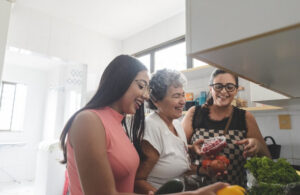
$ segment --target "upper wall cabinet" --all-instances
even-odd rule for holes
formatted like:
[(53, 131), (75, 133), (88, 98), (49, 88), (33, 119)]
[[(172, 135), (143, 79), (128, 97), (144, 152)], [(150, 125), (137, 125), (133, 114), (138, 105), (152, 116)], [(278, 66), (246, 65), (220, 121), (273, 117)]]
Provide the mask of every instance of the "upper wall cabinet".
[[(250, 1), (230, 0), (225, 1), (197, 0), (186, 0), (187, 28), (186, 32), (187, 50), (188, 55), (215, 66), (225, 69), (234, 73), (261, 86), (294, 99), (300, 98), (300, 26), (300, 0), (294, 0), (285, 1), (279, 0), (254, 0)], [(277, 98), (284, 98), (284, 96), (277, 96)], [(270, 99), (275, 99), (273, 95)]]

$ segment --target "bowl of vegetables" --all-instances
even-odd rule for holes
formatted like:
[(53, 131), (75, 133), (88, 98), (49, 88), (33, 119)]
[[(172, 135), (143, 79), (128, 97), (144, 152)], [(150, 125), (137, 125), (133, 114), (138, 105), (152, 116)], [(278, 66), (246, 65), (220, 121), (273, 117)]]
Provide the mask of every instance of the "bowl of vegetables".
[(278, 160), (274, 161), (269, 158), (265, 157), (253, 157), (245, 163), (245, 168), (247, 168), (255, 178), (253, 185), (249, 186), (248, 193), (250, 195), (293, 195), (300, 194), (300, 176), (296, 172), (296, 171), (290, 164), (286, 159), (280, 158)]

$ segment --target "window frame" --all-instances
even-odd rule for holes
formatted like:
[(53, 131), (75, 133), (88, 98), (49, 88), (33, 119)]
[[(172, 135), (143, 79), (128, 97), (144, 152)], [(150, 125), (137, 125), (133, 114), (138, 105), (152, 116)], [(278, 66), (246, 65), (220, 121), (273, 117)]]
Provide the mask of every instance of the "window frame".
[(6, 84), (10, 85), (14, 85), (15, 88), (13, 98), (13, 103), (11, 112), (12, 112), (11, 114), (10, 125), (9, 129), (0, 129), (0, 132), (16, 132), (23, 131), (23, 129), (21, 130), (13, 130), (12, 128), (14, 112), (15, 103), (16, 99), (17, 85), (21, 83), (19, 83), (6, 81), (1, 80), (3, 81), (0, 81), (0, 87), (1, 91), (0, 96), (0, 110), (1, 108), (2, 98), (4, 85)]
[[(132, 55), (137, 58), (150, 54), (150, 73), (153, 73), (155, 69), (155, 53), (160, 50), (177, 45), (177, 44), (185, 42), (185, 37), (184, 35), (179, 37), (168, 41), (152, 47), (136, 53)], [(186, 57), (186, 69), (193, 68), (193, 60), (191, 57), (187, 56)]]

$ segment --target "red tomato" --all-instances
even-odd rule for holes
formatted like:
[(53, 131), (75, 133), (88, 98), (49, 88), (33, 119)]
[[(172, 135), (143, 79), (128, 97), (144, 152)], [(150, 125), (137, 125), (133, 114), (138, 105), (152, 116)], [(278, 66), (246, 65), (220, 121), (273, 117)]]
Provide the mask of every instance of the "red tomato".
[(210, 159), (206, 159), (202, 161), (202, 166), (206, 169), (210, 166), (211, 160)]
[(215, 157), (217, 158), (215, 159), (223, 161), (228, 167), (229, 163), (229, 159), (222, 155), (220, 155)]
[(215, 172), (217, 173), (218, 172), (223, 172), (225, 171), (227, 167), (225, 163), (223, 161), (219, 160), (215, 160), (217, 159), (213, 160), (212, 160), (210, 164), (211, 169)]

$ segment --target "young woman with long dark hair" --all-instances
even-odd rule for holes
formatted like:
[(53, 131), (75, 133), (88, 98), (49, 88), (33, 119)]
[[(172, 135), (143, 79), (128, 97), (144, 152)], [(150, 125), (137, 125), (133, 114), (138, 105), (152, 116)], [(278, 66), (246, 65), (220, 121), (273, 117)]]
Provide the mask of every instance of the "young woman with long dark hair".
[[(136, 170), (139, 164), (140, 140), (143, 135), (144, 127), (144, 102), (148, 97), (148, 87), (149, 79), (146, 67), (135, 58), (125, 55), (120, 55), (113, 60), (105, 70), (102, 76), (99, 87), (96, 93), (88, 103), (71, 117), (64, 128), (61, 137), (61, 143), (64, 153), (64, 158), (63, 163), (67, 163), (68, 172), (70, 183), (69, 189), (72, 194), (116, 194), (116, 191), (123, 192), (133, 192), (134, 181)], [(126, 125), (125, 114), (134, 114), (131, 125)], [(126, 130), (126, 134), (123, 128), (124, 126)], [(132, 140), (128, 139), (129, 136)]]

